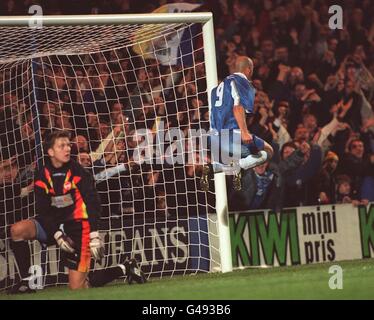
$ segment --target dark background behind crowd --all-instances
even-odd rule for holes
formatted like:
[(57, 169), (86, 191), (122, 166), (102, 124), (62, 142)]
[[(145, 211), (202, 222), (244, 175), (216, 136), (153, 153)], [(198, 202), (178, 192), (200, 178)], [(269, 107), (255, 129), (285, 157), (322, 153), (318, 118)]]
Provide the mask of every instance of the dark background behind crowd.
[[(228, 178), (230, 210), (267, 208), (278, 209), (284, 207), (336, 203), (364, 204), (374, 200), (374, 23), (374, 1), (341, 1), (344, 14), (342, 30), (330, 30), (328, 8), (335, 0), (223, 1), (204, 1), (198, 11), (212, 11), (214, 15), (218, 73), (220, 79), (233, 72), (233, 64), (237, 55), (248, 55), (253, 59), (255, 68), (252, 80), (256, 89), (255, 114), (247, 119), (250, 131), (272, 144), (276, 152), (273, 161), (243, 174), (241, 191), (234, 190)], [(134, 130), (147, 129), (154, 140), (161, 121), (167, 128), (181, 128), (187, 135), (188, 129), (210, 128), (201, 40), (195, 47), (195, 68), (182, 68), (178, 66), (162, 66), (155, 60), (133, 59), (130, 50), (116, 49), (105, 52), (68, 58), (54, 56), (38, 58), (36, 62), (35, 90), (41, 132), (35, 132), (35, 118), (32, 110), (33, 98), (29, 69), (23, 65), (16, 67), (14, 73), (0, 69), (0, 113), (1, 128), (8, 128), (0, 134), (2, 160), (0, 169), (1, 199), (1, 226), (9, 225), (22, 216), (14, 211), (32, 204), (32, 173), (35, 167), (37, 145), (35, 139), (55, 128), (71, 130), (74, 144), (74, 154), (80, 163), (95, 173), (108, 172), (115, 178), (96, 180), (104, 207), (104, 216), (132, 213), (143, 219), (147, 214), (156, 219), (202, 214), (207, 210), (207, 200), (213, 208), (213, 197), (200, 190), (201, 164), (167, 166), (154, 164), (140, 165), (135, 151), (140, 142)], [(152, 12), (161, 5), (174, 1), (57, 1), (7, 0), (0, 4), (0, 15), (26, 15), (30, 4), (41, 4), (45, 14), (134, 13)], [(184, 147), (184, 156), (199, 156), (187, 143)], [(172, 139), (165, 147), (171, 147), (171, 155), (180, 151)]]

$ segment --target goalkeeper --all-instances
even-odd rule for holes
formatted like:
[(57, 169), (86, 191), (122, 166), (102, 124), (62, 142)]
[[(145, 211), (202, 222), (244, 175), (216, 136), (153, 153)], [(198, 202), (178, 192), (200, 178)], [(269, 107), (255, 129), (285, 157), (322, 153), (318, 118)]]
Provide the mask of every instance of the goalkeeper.
[(98, 224), (101, 214), (101, 204), (91, 174), (70, 158), (71, 147), (69, 133), (62, 131), (57, 131), (50, 134), (44, 142), (44, 151), (48, 156), (45, 161), (45, 165), (36, 172), (34, 186), (36, 211), (39, 215), (34, 219), (23, 220), (11, 226), (12, 247), (19, 269), (22, 280), (11, 289), (10, 293), (30, 292), (34, 291), (29, 285), (27, 276), (30, 265), (30, 254), (27, 240), (37, 240), (45, 245), (51, 245), (57, 243), (61, 250), (61, 257), (64, 264), (69, 270), (69, 288), (74, 289), (79, 289), (91, 286), (100, 286), (122, 276), (127, 276), (129, 282), (134, 281), (141, 283), (145, 282), (145, 278), (134, 258), (123, 265), (103, 270), (96, 271), (88, 276), (92, 256), (97, 261), (102, 260), (104, 253), (104, 245), (99, 235)]

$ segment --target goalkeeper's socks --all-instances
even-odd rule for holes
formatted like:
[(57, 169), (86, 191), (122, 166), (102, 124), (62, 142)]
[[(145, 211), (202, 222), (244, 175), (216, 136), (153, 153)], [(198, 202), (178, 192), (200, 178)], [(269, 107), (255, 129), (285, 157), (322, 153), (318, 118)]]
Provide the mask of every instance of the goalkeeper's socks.
[(121, 265), (122, 266), (118, 265), (116, 267), (112, 267), (100, 270), (92, 271), (89, 275), (89, 283), (91, 287), (100, 287), (117, 279), (125, 276), (125, 267)]
[(262, 164), (265, 163), (268, 158), (268, 153), (262, 150), (257, 154), (250, 155), (245, 158), (239, 160), (239, 164), (242, 169), (246, 170), (252, 168), (253, 168)]
[(30, 249), (27, 241), (22, 240), (18, 241), (11, 240), (11, 247), (13, 251), (18, 267), (21, 279), (27, 278), (29, 275), (29, 270), (31, 265), (30, 256)]

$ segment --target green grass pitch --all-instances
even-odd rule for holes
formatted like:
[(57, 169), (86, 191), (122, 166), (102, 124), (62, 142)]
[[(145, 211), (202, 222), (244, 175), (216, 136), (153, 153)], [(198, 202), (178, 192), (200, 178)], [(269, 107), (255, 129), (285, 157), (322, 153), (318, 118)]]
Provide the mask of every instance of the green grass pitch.
[[(374, 299), (374, 259), (330, 263), (290, 267), (264, 268), (258, 269), (247, 269), (225, 274), (202, 274), (162, 279), (153, 279), (144, 285), (130, 285), (122, 283), (118, 283), (99, 288), (72, 292), (65, 287), (54, 287), (45, 289), (33, 294), (29, 294), (10, 296), (0, 292), (0, 299), (68, 299), (72, 300), (79, 299), (114, 299), (137, 300), (141, 299), (148, 300), (175, 300), (184, 299), (189, 300), (212, 299), (216, 300), (225, 299), (241, 300), (254, 299)], [(340, 265), (343, 270), (343, 289), (330, 289), (328, 283), (331, 276), (328, 272), (330, 265)]]

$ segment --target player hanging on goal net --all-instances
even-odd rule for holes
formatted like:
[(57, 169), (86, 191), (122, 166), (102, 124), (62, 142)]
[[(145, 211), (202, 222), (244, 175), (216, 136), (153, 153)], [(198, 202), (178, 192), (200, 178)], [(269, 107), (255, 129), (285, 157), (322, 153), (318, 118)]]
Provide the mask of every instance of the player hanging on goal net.
[(34, 187), (36, 203), (36, 211), (39, 215), (34, 219), (23, 220), (11, 226), (12, 247), (19, 269), (21, 281), (10, 289), (8, 293), (19, 293), (36, 291), (29, 284), (28, 272), (30, 265), (30, 254), (27, 240), (37, 240), (43, 244), (50, 245), (57, 243), (61, 251), (61, 258), (64, 264), (69, 270), (69, 288), (76, 289), (101, 286), (116, 279), (126, 276), (128, 282), (144, 283), (146, 279), (135, 259), (131, 259), (114, 267), (95, 271), (88, 274), (92, 257), (97, 261), (101, 260), (104, 254), (104, 244), (100, 238), (98, 231), (98, 224), (101, 214), (101, 204), (91, 174), (79, 164), (70, 158), (71, 154), (70, 137), (66, 131), (55, 131), (45, 138), (44, 151), (48, 155), (44, 166), (36, 172)]
[[(238, 56), (235, 62), (235, 72), (227, 77), (216, 87), (212, 90), (211, 99), (212, 110), (211, 111), (211, 127), (214, 132), (210, 137), (211, 145), (211, 149), (220, 150), (220, 154), (226, 154), (224, 155), (234, 154), (234, 160), (227, 163), (221, 159), (213, 159), (213, 168), (214, 172), (224, 172), (235, 175), (234, 184), (238, 190), (240, 189), (241, 169), (246, 170), (260, 165), (272, 157), (273, 153), (272, 147), (265, 141), (249, 132), (246, 122), (246, 113), (253, 116), (255, 90), (250, 81), (253, 71), (253, 62), (249, 57), (243, 56)], [(222, 140), (223, 134), (227, 134), (229, 144)], [(235, 150), (239, 150), (239, 159), (235, 159)], [(204, 175), (208, 174), (210, 170), (204, 170)]]

